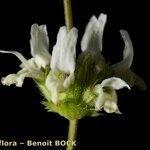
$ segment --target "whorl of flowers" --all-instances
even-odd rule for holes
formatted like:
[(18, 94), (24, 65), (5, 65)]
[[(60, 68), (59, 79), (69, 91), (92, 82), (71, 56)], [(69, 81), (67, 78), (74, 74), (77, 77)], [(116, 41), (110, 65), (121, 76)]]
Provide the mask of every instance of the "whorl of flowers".
[(13, 51), (0, 51), (2, 53), (8, 53), (16, 55), (22, 63), (20, 66), (21, 70), (20, 70), (15, 74), (11, 74), (1, 79), (2, 84), (10, 86), (12, 84), (16, 84), (16, 86), (21, 87), (26, 77), (30, 77), (35, 81), (43, 95), (46, 99), (41, 103), (44, 104), (49, 111), (58, 113), (68, 119), (80, 119), (85, 116), (95, 116), (99, 115), (99, 111), (104, 110), (108, 113), (120, 113), (117, 103), (117, 96), (116, 91), (125, 87), (129, 89), (134, 85), (137, 85), (139, 88), (144, 89), (146, 88), (144, 81), (138, 76), (130, 70), (131, 65), (133, 60), (133, 47), (128, 32), (124, 30), (120, 31), (122, 37), (125, 44), (125, 47), (123, 53), (123, 60), (120, 62), (110, 66), (105, 62), (105, 59), (101, 53), (102, 52), (103, 34), (107, 18), (106, 14), (102, 14), (97, 18), (92, 16), (85, 30), (85, 32), (81, 41), (81, 48), (82, 52), (76, 60), (76, 46), (78, 35), (78, 30), (75, 28), (73, 28), (69, 31), (67, 31), (66, 27), (60, 27), (57, 37), (57, 41), (52, 50), (52, 54), (49, 53), (49, 40), (46, 25), (41, 25), (33, 24), (31, 27), (31, 39), (30, 41), (32, 58), (26, 60), (19, 52)]

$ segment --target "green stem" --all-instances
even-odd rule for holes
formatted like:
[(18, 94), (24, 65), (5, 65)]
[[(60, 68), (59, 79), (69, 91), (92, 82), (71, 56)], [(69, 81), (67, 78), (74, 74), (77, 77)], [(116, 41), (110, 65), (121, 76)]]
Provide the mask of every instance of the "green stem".
[[(67, 146), (66, 150), (74, 150), (74, 144), (71, 142), (75, 141), (77, 132), (78, 120), (69, 120), (69, 124), (68, 137), (69, 144)], [(72, 13), (71, 0), (63, 0), (64, 6), (65, 22), (66, 26), (68, 31), (72, 29), (73, 27), (73, 20)]]
[(77, 132), (78, 120), (70, 120), (69, 123), (68, 137), (69, 145), (67, 145), (67, 149), (65, 150), (74, 150), (74, 148), (75, 148), (73, 143), (71, 142), (75, 141)]
[(71, 28), (72, 30), (73, 24), (73, 20), (72, 13), (71, 0), (63, 0), (64, 4), (64, 8), (65, 18), (65, 23), (68, 30), (68, 32)]

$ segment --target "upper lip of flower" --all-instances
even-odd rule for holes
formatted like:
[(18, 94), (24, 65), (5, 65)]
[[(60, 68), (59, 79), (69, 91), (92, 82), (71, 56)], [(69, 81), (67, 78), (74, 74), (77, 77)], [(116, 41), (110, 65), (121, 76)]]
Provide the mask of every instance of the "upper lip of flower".
[(74, 72), (75, 68), (76, 49), (77, 38), (78, 34), (76, 33), (78, 33), (76, 28), (73, 28), (69, 31), (67, 31), (66, 27), (61, 27), (59, 30), (57, 37), (57, 41), (55, 46), (53, 47), (52, 56), (51, 65), (51, 69), (58, 70), (67, 74), (70, 74)]
[(122, 36), (123, 40), (125, 44), (124, 50), (123, 53), (123, 59), (122, 61), (111, 66), (113, 69), (120, 70), (125, 70), (130, 68), (132, 64), (133, 60), (134, 53), (133, 48), (133, 46), (131, 40), (127, 31), (125, 30), (120, 30), (120, 32)]
[(51, 64), (50, 63), (51, 56), (48, 51), (49, 47), (49, 40), (48, 36), (47, 29), (46, 25), (42, 25), (38, 26), (37, 24), (33, 24), (31, 27), (31, 40), (30, 38), (31, 52), (32, 55), (35, 59), (35, 61), (39, 67), (43, 67), (44, 69), (47, 65)]
[(86, 27), (85, 32), (81, 41), (81, 50), (83, 51), (83, 55), (85, 53), (89, 53), (95, 59), (97, 66), (96, 66), (98, 71), (102, 70), (105, 66), (106, 65), (105, 60), (105, 59), (101, 53), (102, 51), (103, 35), (104, 30), (107, 19), (107, 15), (106, 15), (102, 13), (102, 14), (99, 15), (98, 19), (94, 16), (92, 16), (89, 22)]

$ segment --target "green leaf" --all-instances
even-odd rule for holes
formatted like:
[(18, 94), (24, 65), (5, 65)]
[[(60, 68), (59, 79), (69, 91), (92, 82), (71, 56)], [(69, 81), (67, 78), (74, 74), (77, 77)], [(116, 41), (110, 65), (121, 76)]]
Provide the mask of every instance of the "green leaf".
[(42, 104), (46, 107), (44, 108), (49, 112), (58, 112), (58, 108), (59, 109), (57, 105), (55, 105), (50, 101), (44, 100), (46, 101), (42, 101), (41, 104)]

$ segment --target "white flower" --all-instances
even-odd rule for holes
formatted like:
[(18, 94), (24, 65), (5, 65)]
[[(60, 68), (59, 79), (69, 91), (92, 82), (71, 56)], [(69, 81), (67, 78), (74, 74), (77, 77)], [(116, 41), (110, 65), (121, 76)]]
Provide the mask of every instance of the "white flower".
[(43, 67), (44, 69), (47, 65), (51, 64), (50, 63), (51, 56), (48, 51), (49, 43), (48, 36), (47, 32), (46, 25), (44, 25), (38, 26), (37, 24), (33, 24), (31, 28), (31, 38), (30, 42), (31, 46), (31, 55), (33, 56), (32, 58), (28, 60), (23, 57), (19, 52), (13, 51), (0, 51), (2, 53), (6, 53), (13, 54), (18, 57), (18, 58), (22, 63), (21, 67), (22, 69), (16, 74), (11, 74), (2, 79), (2, 83), (5, 85), (17, 84), (16, 85), (16, 86), (21, 87), (23, 83), (25, 77), (31, 77), (37, 79), (39, 79), (42, 74), (41, 68)]
[(26, 74), (27, 74), (25, 69), (20, 70), (17, 74), (11, 74), (4, 78), (4, 76), (1, 80), (1, 81), (3, 85), (7, 85), (10, 86), (12, 84), (16, 84), (17, 87), (21, 87), (23, 83), (23, 81), (26, 76)]
[(76, 52), (76, 48), (77, 36), (78, 36), (76, 28), (73, 28), (69, 31), (67, 31), (66, 27), (61, 27), (58, 32), (56, 45), (53, 47), (51, 63), (50, 68), (51, 66), (51, 70), (46, 80), (46, 85), (47, 87), (50, 91), (52, 96), (52, 100), (55, 104), (58, 103), (58, 92), (60, 92), (66, 89), (73, 83), (74, 79), (75, 62)]
[(119, 109), (117, 105), (117, 95), (115, 90), (118, 90), (123, 88), (126, 87), (129, 89), (130, 89), (129, 85), (124, 81), (119, 78), (113, 77), (106, 79), (102, 81), (102, 83), (95, 86), (95, 91), (98, 96), (97, 96), (95, 104), (95, 110), (101, 110), (103, 107), (104, 109), (107, 113), (111, 113), (115, 112), (116, 113), (120, 113)]
[(129, 69), (131, 66), (133, 61), (133, 57), (134, 53), (132, 43), (129, 36), (128, 32), (124, 30), (120, 30), (120, 32), (124, 41), (125, 45), (125, 47), (123, 53), (123, 59), (122, 61), (118, 63), (113, 65), (112, 68), (116, 71), (120, 71)]
[(50, 55), (48, 51), (49, 47), (49, 40), (48, 36), (47, 29), (46, 25), (42, 25), (38, 26), (37, 24), (33, 24), (31, 28), (31, 38), (30, 42), (31, 48), (31, 53), (32, 55), (35, 59), (35, 61), (39, 68), (41, 67), (45, 68), (46, 66), (50, 64), (51, 55)]
[[(81, 48), (83, 52), (81, 56), (83, 55), (83, 56), (87, 54), (87, 53), (91, 55), (96, 64), (95, 69), (96, 73), (98, 73), (106, 67), (107, 65), (105, 61), (105, 59), (101, 53), (102, 52), (103, 34), (107, 18), (108, 17), (104, 14), (100, 14), (98, 18), (97, 18), (94, 16), (92, 16), (88, 24), (87, 25), (84, 36), (83, 37), (81, 43)], [(125, 45), (125, 47), (123, 53), (123, 59), (122, 61), (111, 66), (110, 67), (113, 71), (114, 72), (114, 76), (121, 78), (127, 82), (130, 86), (131, 87), (135, 85), (139, 88), (139, 89), (144, 90), (146, 89), (146, 85), (142, 78), (135, 74), (130, 68), (132, 64), (133, 60), (134, 53), (132, 43), (130, 39), (130, 37), (127, 31), (125, 30), (121, 30), (120, 32), (124, 41)]]
[[(116, 113), (120, 113), (120, 112), (117, 105), (117, 95), (115, 90), (122, 89), (120, 88), (126, 87), (130, 89), (130, 87), (134, 85), (134, 84), (144, 89), (146, 86), (143, 80), (138, 76), (130, 70), (133, 60), (133, 55), (134, 55), (132, 43), (129, 36), (128, 32), (124, 30), (120, 30), (121, 34), (125, 44), (125, 46), (123, 54), (123, 61), (114, 65), (110, 66), (110, 69), (112, 69), (114, 77), (107, 79), (105, 79), (102, 83), (95, 86), (95, 90), (98, 95), (95, 105), (95, 110), (101, 110), (103, 107), (106, 112), (110, 113), (114, 112)], [(100, 14), (100, 15), (97, 20), (96, 16), (92, 16), (86, 28), (85, 33), (82, 39), (81, 44), (81, 48), (83, 52), (81, 56), (81, 57), (87, 54), (87, 53), (90, 54), (95, 62), (96, 66), (95, 65), (96, 73), (98, 73), (103, 70), (107, 66), (104, 58), (102, 54), (101, 55), (102, 49), (102, 45), (103, 33), (106, 22), (107, 16), (104, 14)]]
[[(84, 36), (83, 37), (81, 43), (81, 48), (83, 52), (83, 55), (90, 54), (90, 56), (92, 56), (94, 61), (95, 61), (97, 73), (101, 71), (106, 67), (106, 63), (104, 58), (102, 54), (101, 55), (102, 49), (103, 35), (104, 29), (106, 22), (107, 16), (104, 14), (100, 14), (100, 15), (97, 20), (96, 16), (92, 16), (88, 24), (87, 25)], [(122, 89), (120, 88), (126, 87), (130, 89), (129, 85), (124, 81), (119, 78), (113, 77), (103, 80), (101, 84), (97, 84), (94, 88), (94, 90), (97, 95), (97, 97), (94, 104), (95, 106), (95, 110), (98, 111), (102, 109), (103, 107), (106, 112), (111, 113), (115, 112), (116, 113), (120, 113), (119, 109), (117, 105), (117, 95), (115, 90)], [(125, 64), (127, 65), (131, 65), (132, 59), (132, 55), (128, 56), (129, 51), (125, 55), (126, 59), (124, 60), (126, 61)], [(87, 91), (86, 91), (87, 93), (89, 92)], [(89, 100), (90, 101), (92, 98)]]
[(96, 62), (96, 66), (97, 72), (98, 72), (104, 68), (106, 64), (105, 61), (105, 59), (101, 53), (102, 51), (103, 34), (105, 25), (106, 24), (107, 16), (104, 14), (100, 14), (98, 18), (97, 18), (94, 16), (92, 16), (85, 30), (85, 32), (81, 42), (81, 48), (84, 53), (89, 53), (93, 58), (94, 56), (94, 58)]
[(123, 53), (123, 59), (122, 61), (111, 66), (111, 67), (113, 70), (115, 74), (114, 75), (121, 78), (127, 82), (130, 86), (131, 87), (135, 84), (139, 89), (144, 90), (146, 87), (146, 85), (142, 78), (137, 75), (131, 70), (130, 71), (131, 64), (132, 66), (133, 58), (134, 54), (133, 47), (130, 37), (127, 31), (125, 30), (120, 30), (120, 32), (124, 41), (125, 45), (125, 47)]
[(0, 51), (2, 53), (8, 53), (16, 55), (20, 60), (23, 63), (20, 65), (21, 69), (17, 74), (11, 74), (4, 78), (2, 78), (2, 83), (8, 85), (15, 84), (20, 87), (22, 86), (25, 77), (30, 77), (37, 80), (35, 80), (40, 90), (45, 97), (45, 101), (43, 103), (49, 111), (56, 112), (70, 120), (75, 119), (80, 119), (85, 116), (97, 116), (99, 111), (103, 109), (108, 113), (120, 113), (117, 103), (117, 97), (116, 90), (123, 89), (121, 88), (127, 87), (128, 89), (135, 84), (139, 86), (145, 86), (144, 81), (134, 73), (130, 69), (133, 59), (133, 46), (127, 31), (121, 30), (121, 34), (123, 38), (125, 44), (125, 48), (123, 54), (123, 59), (120, 63), (110, 66), (106, 63), (105, 59), (101, 53), (102, 52), (103, 34), (107, 18), (106, 14), (100, 14), (98, 18), (92, 16), (85, 30), (85, 32), (81, 41), (81, 48), (82, 52), (76, 62), (76, 45), (78, 36), (78, 32), (76, 28), (72, 28), (69, 32), (65, 27), (60, 27), (57, 37), (57, 41), (53, 48), (51, 57), (48, 51), (49, 46), (49, 42), (47, 30), (45, 25), (38, 26), (37, 24), (33, 24), (31, 28), (31, 39), (30, 41), (32, 58), (28, 60), (23, 57), (19, 52), (13, 51)]

